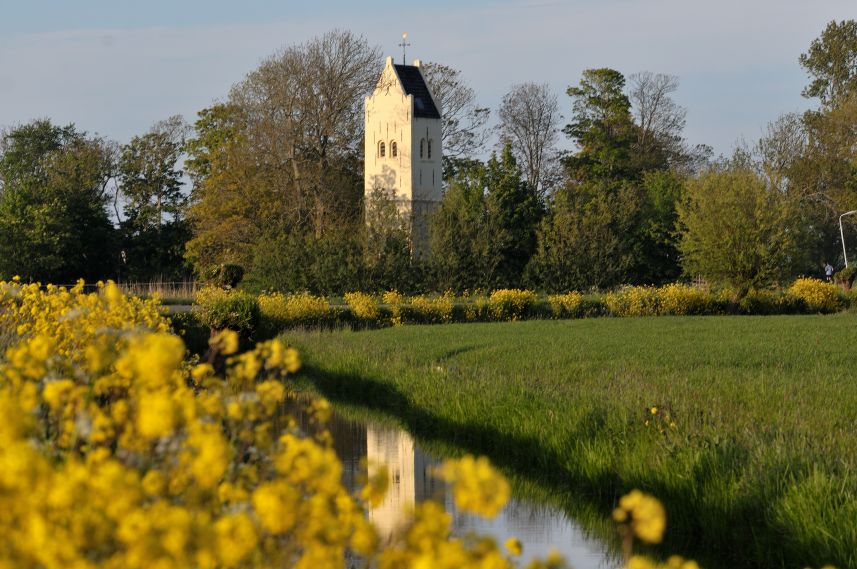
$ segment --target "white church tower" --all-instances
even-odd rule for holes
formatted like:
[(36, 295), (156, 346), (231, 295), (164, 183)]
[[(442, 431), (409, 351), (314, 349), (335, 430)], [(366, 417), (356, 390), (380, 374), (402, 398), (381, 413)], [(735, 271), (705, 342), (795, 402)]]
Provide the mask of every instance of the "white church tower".
[(412, 250), (415, 256), (428, 254), (428, 215), (441, 200), (442, 186), (441, 108), (430, 91), (420, 69), (420, 60), (415, 60), (413, 65), (394, 64), (392, 57), (388, 57), (379, 81), (373, 94), (365, 99), (365, 198), (368, 205), (374, 192), (380, 190), (396, 201), (399, 210), (410, 221)]

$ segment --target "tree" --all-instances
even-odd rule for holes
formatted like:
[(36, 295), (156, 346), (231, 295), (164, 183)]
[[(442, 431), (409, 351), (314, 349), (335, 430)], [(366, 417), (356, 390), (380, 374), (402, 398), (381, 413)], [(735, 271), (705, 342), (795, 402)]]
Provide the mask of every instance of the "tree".
[(646, 72), (629, 75), (630, 83), (629, 98), (638, 127), (635, 151), (643, 170), (650, 170), (671, 168), (685, 171), (692, 170), (701, 157), (698, 155), (703, 148), (688, 149), (682, 133), (686, 123), (686, 109), (676, 104), (671, 95), (677, 91), (679, 83), (676, 76)]
[(578, 183), (593, 179), (637, 179), (640, 173), (639, 165), (635, 163), (632, 148), (637, 139), (637, 128), (631, 116), (629, 99), (624, 93), (625, 80), (621, 73), (611, 69), (586, 69), (578, 87), (570, 87), (567, 92), (572, 99), (572, 121), (563, 130), (578, 146), (578, 151), (565, 159), (566, 170), (573, 181)]
[(185, 198), (182, 192), (182, 180), (183, 172), (178, 165), (184, 149), (187, 127), (181, 116), (173, 116), (154, 125), (147, 134), (133, 137), (130, 142), (122, 147), (118, 174), (121, 192), (125, 202), (124, 210), (128, 223), (139, 230), (161, 227), (166, 217), (175, 221), (182, 217)]
[(486, 284), (492, 288), (512, 288), (521, 286), (524, 270), (536, 248), (536, 232), (542, 213), (539, 200), (533, 188), (522, 179), (522, 175), (512, 154), (511, 145), (506, 145), (500, 157), (492, 155), (482, 173), (482, 183), (486, 189), (485, 207), (487, 216), (488, 248), (488, 258), (493, 260), (489, 280)]
[(73, 125), (59, 127), (46, 120), (37, 120), (5, 132), (0, 140), (0, 274), (7, 278), (17, 274), (28, 280), (68, 283), (80, 278), (95, 280), (110, 276), (115, 265), (114, 232), (106, 211), (109, 185), (115, 171), (113, 146), (107, 141), (76, 130)]
[(200, 112), (194, 126), (196, 137), (187, 142), (188, 160), (184, 163), (193, 183), (187, 215), (193, 229), (193, 238), (186, 244), (186, 256), (199, 272), (214, 264), (233, 263), (249, 267), (253, 257), (252, 250), (266, 230), (277, 218), (274, 201), (270, 196), (271, 192), (253, 157), (253, 151), (242, 135), (242, 115), (234, 105), (219, 104)]
[[(685, 112), (672, 101), (671, 95), (677, 87), (677, 80), (672, 76), (641, 73), (631, 77), (630, 97), (624, 94), (625, 79), (619, 72), (609, 69), (585, 70), (579, 87), (568, 89), (573, 101), (573, 119), (564, 131), (578, 143), (578, 151), (565, 159), (570, 186), (568, 196), (554, 205), (560, 208), (554, 219), (555, 224), (566, 224), (575, 232), (586, 226), (594, 239), (596, 234), (606, 241), (601, 244), (583, 243), (587, 233), (576, 233), (575, 247), (583, 251), (592, 266), (600, 266), (598, 274), (587, 273), (587, 267), (571, 263), (570, 269), (578, 275), (573, 282), (596, 284), (623, 282), (654, 284), (673, 280), (679, 273), (678, 256), (674, 234), (675, 206), (683, 187), (682, 176), (696, 167), (699, 161), (695, 151), (687, 151), (682, 135)], [(558, 261), (549, 259), (552, 249), (563, 250), (563, 241), (551, 234), (548, 226), (544, 232), (544, 246), (540, 248), (542, 264), (555, 265)], [(579, 212), (566, 212), (561, 209), (571, 203), (583, 209)], [(622, 207), (623, 211), (609, 214), (603, 210), (607, 207)], [(609, 255), (608, 262), (597, 255)], [(637, 122), (632, 115), (632, 100)]]
[[(445, 162), (454, 162), (460, 159), (468, 159), (481, 150), (487, 140), (488, 132), (484, 127), (490, 115), (490, 110), (477, 105), (475, 91), (465, 83), (461, 71), (439, 63), (427, 62), (421, 67), (421, 71), (434, 97), (440, 105), (442, 117), (441, 128), (441, 138)], [(447, 178), (448, 170), (445, 164), (444, 173)]]
[(829, 23), (819, 38), (814, 39), (808, 51), (800, 56), (799, 63), (813, 79), (803, 92), (804, 97), (819, 99), (824, 107), (834, 106), (842, 99), (857, 93), (857, 20), (844, 20), (838, 23), (834, 20)]
[(411, 250), (411, 231), (408, 216), (400, 210), (395, 200), (385, 190), (377, 189), (366, 199), (365, 208), (366, 224), (366, 268), (368, 272), (368, 281), (374, 290), (413, 290), (416, 284), (414, 272), (417, 272)]
[(536, 251), (526, 271), (528, 283), (549, 292), (582, 291), (613, 286), (626, 282), (635, 261), (637, 254), (633, 231), (638, 225), (640, 202), (639, 189), (632, 184), (613, 180), (596, 180), (559, 189), (554, 196), (547, 213), (538, 230)]
[(482, 169), (482, 165), (475, 165), (460, 172), (450, 183), (441, 203), (433, 213), (430, 220), (430, 262), (437, 290), (460, 290), (485, 288), (496, 260), (490, 257), (489, 241)]
[(363, 190), (360, 157), (363, 132), (363, 98), (375, 86), (381, 61), (378, 49), (369, 45), (364, 38), (342, 31), (333, 31), (300, 45), (289, 47), (267, 59), (231, 90), (227, 103), (202, 111), (196, 125), (196, 137), (188, 143), (188, 169), (194, 181), (190, 218), (194, 227), (195, 238), (188, 244), (188, 255), (199, 268), (213, 262), (235, 262), (252, 265), (255, 248), (270, 234), (310, 234), (320, 243), (327, 233), (336, 233), (360, 219)]
[(643, 193), (640, 206), (639, 225), (635, 232), (637, 247), (632, 273), (634, 282), (649, 284), (661, 284), (675, 281), (681, 274), (680, 256), (676, 231), (677, 213), (676, 208), (684, 196), (685, 178), (677, 172), (665, 170), (646, 171), (641, 182)]
[(552, 185), (553, 171), (558, 159), (556, 147), (558, 135), (558, 124), (561, 119), (557, 99), (546, 84), (525, 83), (514, 85), (504, 97), (498, 113), (500, 119), (499, 132), (501, 146), (510, 145), (513, 155), (521, 166), (525, 179), (530, 186), (541, 195)]
[(155, 124), (148, 133), (135, 137), (122, 148), (118, 171), (119, 184), (117, 193), (124, 199), (125, 219), (121, 221), (124, 278), (133, 280), (174, 279), (186, 278), (189, 274), (184, 260), (185, 244), (190, 238), (190, 228), (184, 217), (186, 198), (183, 192), (183, 170), (178, 166), (183, 155), (187, 127), (181, 117), (175, 116)]
[(508, 144), (499, 158), (495, 153), (486, 164), (476, 163), (464, 169), (451, 181), (440, 205), (431, 217), (430, 228), (431, 264), (438, 288), (460, 290), (508, 288), (521, 286), (524, 269), (535, 248), (537, 227), (542, 214), (539, 200), (530, 186), (523, 179)]
[(681, 235), (680, 247), (685, 272), (690, 275), (701, 275), (712, 282), (723, 283), (733, 287), (739, 296), (745, 294), (749, 289), (768, 286), (786, 279), (802, 261), (800, 215), (795, 201), (772, 187), (756, 173), (747, 169), (737, 169), (708, 172), (688, 182), (686, 198), (678, 207), (679, 223)]

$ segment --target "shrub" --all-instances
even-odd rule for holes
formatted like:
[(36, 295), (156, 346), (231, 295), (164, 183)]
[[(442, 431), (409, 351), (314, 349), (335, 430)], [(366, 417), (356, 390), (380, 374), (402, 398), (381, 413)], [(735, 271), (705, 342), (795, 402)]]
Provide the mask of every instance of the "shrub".
[(649, 316), (658, 314), (659, 304), (659, 297), (657, 288), (647, 286), (626, 286), (616, 291), (609, 293), (605, 296), (604, 300), (610, 313), (615, 316), (625, 317), (630, 316)]
[(195, 354), (203, 354), (208, 348), (208, 344), (211, 334), (210, 329), (201, 323), (197, 315), (193, 312), (181, 312), (170, 315), (173, 333), (181, 337), (190, 351)]
[(254, 297), (246, 293), (235, 290), (227, 290), (211, 287), (205, 287), (198, 292), (195, 299), (198, 309), (196, 313), (200, 321), (214, 331), (228, 329), (236, 331), (243, 337), (247, 338), (252, 337), (258, 326), (260, 318), (259, 302)]
[(314, 326), (323, 324), (332, 318), (332, 313), (329, 301), (325, 297), (312, 295), (308, 293), (300, 293), (285, 295), (281, 293), (261, 294), (258, 299), (261, 316), (272, 325), (281, 329), (297, 326)]
[(411, 298), (408, 306), (405, 310), (404, 315), (407, 321), (418, 323), (448, 323), (453, 321), (455, 306), (455, 299), (454, 294), (448, 291), (442, 296), (431, 298), (421, 295)]
[(853, 265), (849, 267), (844, 268), (834, 275), (834, 281), (841, 286), (847, 291), (850, 290), (857, 275), (857, 271)]
[(583, 296), (577, 292), (567, 292), (569, 293), (548, 296), (548, 301), (552, 315), (556, 318), (572, 318), (580, 316), (583, 302)]
[(535, 292), (527, 290), (517, 289), (501, 289), (494, 291), (491, 295), (489, 300), (491, 313), (492, 317), (498, 320), (519, 320), (529, 315), (537, 301), (537, 296)]
[(658, 302), (658, 313), (665, 315), (698, 315), (714, 313), (716, 304), (713, 296), (708, 292), (700, 288), (679, 283), (674, 283), (657, 288)]
[(352, 292), (344, 294), (344, 298), (355, 318), (361, 320), (374, 322), (378, 320), (380, 316), (380, 310), (377, 300), (371, 295), (359, 292)]
[(490, 321), (491, 317), (490, 304), (490, 298), (479, 290), (471, 292), (466, 292), (461, 295), (459, 302), (463, 320), (467, 322), (479, 322)]
[(242, 281), (244, 274), (244, 270), (241, 265), (233, 264), (220, 264), (218, 265), (213, 265), (204, 271), (203, 280), (208, 284), (215, 287), (226, 288), (235, 288)]
[(383, 302), (389, 307), (391, 318), (392, 325), (402, 325), (402, 306), (404, 302), (404, 296), (396, 290), (392, 290), (384, 293), (382, 297)]
[(798, 313), (803, 311), (803, 304), (797, 297), (787, 298), (783, 295), (774, 291), (766, 289), (757, 290), (753, 289), (738, 301), (738, 306), (740, 313), (748, 315), (776, 315), (786, 313)]
[(582, 298), (581, 304), (579, 310), (581, 318), (589, 318), (605, 316), (610, 314), (609, 309), (603, 297), (591, 295)]
[(798, 278), (787, 291), (787, 294), (802, 301), (810, 312), (830, 313), (838, 311), (843, 308), (843, 301), (838, 287), (831, 283), (826, 283), (817, 279), (809, 278)]

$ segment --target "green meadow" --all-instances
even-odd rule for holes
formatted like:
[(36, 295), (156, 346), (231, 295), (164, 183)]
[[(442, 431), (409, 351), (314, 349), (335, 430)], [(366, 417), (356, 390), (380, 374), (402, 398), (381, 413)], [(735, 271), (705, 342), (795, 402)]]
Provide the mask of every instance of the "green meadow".
[(579, 320), (393, 327), (379, 330), (289, 332), (282, 337), (300, 349), (305, 364), (298, 381), (343, 409), (395, 421), (426, 443), (450, 447), (451, 451), (486, 454), (509, 474), (569, 502), (568, 510), (603, 511), (607, 517), (617, 498), (634, 487), (655, 494), (668, 508), (668, 531), (660, 552), (685, 554), (710, 567), (819, 567), (828, 563), (857, 568), (857, 383), (853, 367), (857, 353), (857, 317), (842, 314), (826, 316), (600, 318)]

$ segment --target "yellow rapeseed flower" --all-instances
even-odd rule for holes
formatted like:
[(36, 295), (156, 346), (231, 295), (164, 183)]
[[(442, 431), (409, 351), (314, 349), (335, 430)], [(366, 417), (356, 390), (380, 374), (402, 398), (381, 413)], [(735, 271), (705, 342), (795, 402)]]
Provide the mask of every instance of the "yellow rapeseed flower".
[(459, 460), (446, 460), (439, 471), (442, 478), (452, 484), (453, 495), (456, 505), (463, 510), (489, 518), (493, 517), (505, 506), (510, 494), (510, 487), (504, 476), (493, 468), (486, 457), (475, 458), (470, 455), (466, 455)]
[(522, 555), (523, 547), (521, 541), (515, 537), (509, 537), (505, 542), (505, 547), (509, 554), (516, 557)]
[(663, 506), (657, 499), (638, 490), (634, 490), (622, 497), (619, 502), (619, 506), (613, 511), (613, 516), (616, 521), (623, 523), (629, 521), (634, 534), (642, 540), (648, 543), (661, 543), (666, 526), (666, 514)]

